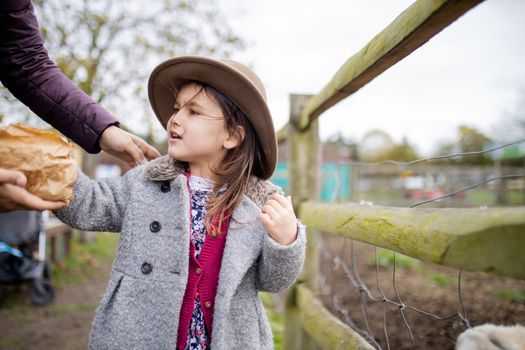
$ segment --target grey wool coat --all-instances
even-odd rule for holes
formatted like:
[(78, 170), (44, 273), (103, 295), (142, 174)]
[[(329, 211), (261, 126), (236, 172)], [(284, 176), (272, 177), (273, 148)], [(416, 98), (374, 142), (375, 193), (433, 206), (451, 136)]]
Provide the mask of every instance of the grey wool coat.
[[(190, 238), (189, 193), (182, 163), (165, 156), (128, 171), (123, 177), (94, 181), (79, 171), (74, 191), (75, 197), (69, 206), (55, 211), (58, 218), (72, 227), (84, 230), (122, 232), (107, 289), (96, 311), (89, 337), (89, 349), (176, 349), (179, 315), (187, 282)], [(268, 319), (257, 291), (279, 292), (290, 286), (297, 278), (304, 264), (306, 241), (305, 226), (297, 219), (298, 234), (295, 241), (285, 246), (273, 240), (257, 217), (261, 208), (272, 193), (283, 191), (271, 182), (252, 177), (245, 195), (232, 213), (223, 254), (215, 302), (210, 350), (239, 349), (273, 349), (273, 337)], [(149, 225), (156, 220), (160, 225), (160, 231), (153, 233)], [(144, 272), (145, 261), (149, 264)]]

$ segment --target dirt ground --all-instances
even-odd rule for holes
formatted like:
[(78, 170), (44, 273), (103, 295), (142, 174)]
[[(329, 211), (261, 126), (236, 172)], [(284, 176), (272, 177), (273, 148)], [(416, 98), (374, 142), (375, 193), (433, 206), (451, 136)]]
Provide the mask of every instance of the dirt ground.
[[(420, 263), (414, 268), (396, 268), (395, 280), (398, 294), (406, 307), (403, 312), (414, 338), (413, 343), (398, 306), (385, 302), (386, 328), (391, 349), (401, 350), (408, 349), (438, 349), (442, 350), (455, 349), (455, 339), (466, 327), (457, 313), (463, 314), (459, 300), (458, 285), (458, 270), (432, 264)], [(461, 290), (466, 317), (472, 326), (488, 323), (506, 325), (525, 324), (525, 282), (486, 274), (463, 271), (461, 278)], [(366, 293), (360, 293), (358, 288), (353, 285), (343, 270), (342, 263), (334, 262), (333, 255), (321, 255), (321, 275), (325, 276), (326, 284), (325, 291), (330, 291), (330, 295), (320, 296), (326, 307), (344, 322), (345, 316), (334, 307), (334, 290), (337, 297), (335, 305), (341, 310), (348, 310), (351, 321), (360, 329), (366, 329), (365, 319), (368, 319), (369, 328), (382, 349), (388, 349), (380, 300), (375, 302), (366, 297)], [(383, 300), (377, 282), (377, 275), (381, 287), (389, 300), (399, 302), (393, 286), (393, 266), (379, 266), (379, 275), (376, 274), (376, 266), (373, 247), (354, 241), (354, 263), (356, 275), (362, 280), (374, 298)], [(323, 243), (330, 254), (336, 253), (352, 269), (352, 251), (350, 241), (345, 242), (340, 238), (322, 234)], [(455, 315), (452, 319), (438, 320), (409, 308), (414, 307), (440, 317)], [(361, 295), (365, 296), (366, 302), (362, 302)], [(364, 317), (364, 308), (368, 317)]]
[(26, 350), (38, 348), (42, 350), (61, 349), (59, 350), (87, 349), (88, 335), (95, 310), (106, 288), (112, 263), (107, 262), (98, 265), (96, 276), (85, 282), (73, 285), (68, 285), (55, 290), (55, 298), (53, 302), (45, 306), (32, 306), (27, 295), (27, 285), (11, 286), (6, 290), (4, 298), (0, 304), (0, 349), (7, 350)]

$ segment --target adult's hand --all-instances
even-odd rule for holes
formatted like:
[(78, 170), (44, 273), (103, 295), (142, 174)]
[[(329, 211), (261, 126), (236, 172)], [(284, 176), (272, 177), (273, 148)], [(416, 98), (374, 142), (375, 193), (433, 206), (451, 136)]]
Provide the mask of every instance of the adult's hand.
[(121, 129), (115, 126), (110, 126), (104, 130), (99, 140), (99, 144), (101, 149), (110, 154), (125, 161), (132, 167), (145, 163), (160, 156), (159, 152), (140, 138)]
[(27, 179), (22, 172), (0, 168), (0, 212), (6, 212), (16, 210), (36, 210), (40, 211), (47, 210), (53, 210), (61, 208), (69, 204), (67, 201), (46, 201), (28, 192), (25, 188), (27, 181)]

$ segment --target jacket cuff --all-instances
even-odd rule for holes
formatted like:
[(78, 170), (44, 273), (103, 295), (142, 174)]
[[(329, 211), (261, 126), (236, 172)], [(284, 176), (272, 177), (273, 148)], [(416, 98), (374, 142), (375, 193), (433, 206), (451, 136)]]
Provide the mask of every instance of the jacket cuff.
[(100, 139), (103, 133), (107, 128), (111, 126), (115, 126), (120, 128), (120, 122), (114, 120), (112, 116), (108, 115), (109, 116), (104, 116), (104, 119), (100, 118), (98, 119), (102, 121), (97, 125), (93, 125), (93, 130), (97, 136), (95, 141), (91, 146), (86, 145), (85, 149), (87, 153), (95, 154), (101, 151), (100, 143)]
[(296, 246), (302, 244), (306, 239), (306, 226), (299, 221), (297, 218), (296, 222), (297, 232), (296, 239), (291, 243), (287, 245), (281, 244), (275, 240), (268, 234), (266, 235), (265, 244), (267, 248), (274, 250), (281, 251), (292, 250), (296, 249)]

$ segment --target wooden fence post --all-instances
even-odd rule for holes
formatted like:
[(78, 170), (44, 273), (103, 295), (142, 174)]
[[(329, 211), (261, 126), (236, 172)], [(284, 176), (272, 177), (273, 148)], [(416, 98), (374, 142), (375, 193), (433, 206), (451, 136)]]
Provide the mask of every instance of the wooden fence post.
[[(320, 199), (320, 172), (321, 150), (319, 135), (318, 120), (314, 121), (306, 131), (297, 130), (297, 123), (303, 109), (312, 95), (291, 95), (290, 106), (290, 120), (287, 137), (288, 149), (289, 181), (289, 186), (295, 213), (300, 219), (299, 204), (303, 201)], [(317, 241), (318, 231), (307, 229), (307, 248), (304, 269), (296, 284), (286, 293), (285, 310), (285, 350), (301, 350), (316, 349), (315, 344), (302, 329), (296, 302), (296, 285), (303, 284), (315, 292), (318, 286), (317, 277), (319, 266), (319, 255), (317, 247)]]

